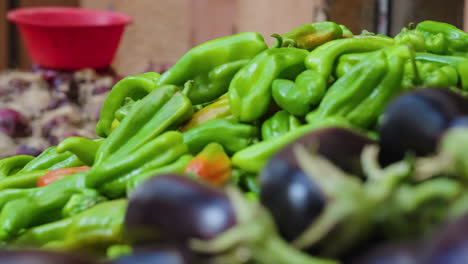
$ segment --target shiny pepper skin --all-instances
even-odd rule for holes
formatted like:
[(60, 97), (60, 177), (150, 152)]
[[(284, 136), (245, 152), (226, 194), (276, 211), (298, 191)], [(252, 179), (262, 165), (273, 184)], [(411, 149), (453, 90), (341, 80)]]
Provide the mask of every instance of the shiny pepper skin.
[(224, 151), (223, 147), (219, 144), (215, 143), (211, 143), (204, 148), (201, 152), (190, 161), (185, 169), (185, 173), (191, 174), (192, 173), (198, 175), (202, 180), (215, 186), (221, 186), (225, 184), (230, 178), (232, 174), (232, 168), (230, 159)]

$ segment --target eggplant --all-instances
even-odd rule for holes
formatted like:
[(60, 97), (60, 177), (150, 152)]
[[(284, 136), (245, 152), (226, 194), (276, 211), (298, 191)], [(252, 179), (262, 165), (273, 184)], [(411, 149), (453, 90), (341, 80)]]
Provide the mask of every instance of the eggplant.
[(170, 241), (184, 244), (190, 239), (194, 238), (204, 240), (212, 239), (236, 224), (236, 218), (233, 206), (226, 194), (219, 190), (184, 176), (167, 174), (150, 179), (136, 189), (131, 196), (125, 218), (125, 228), (130, 240), (136, 243), (141, 243), (163, 241)]
[(0, 253), (0, 263), (5, 264), (65, 264), (63, 263), (72, 264), (98, 264), (96, 262), (76, 256), (63, 253), (55, 252), (51, 252), (40, 250), (23, 250), (19, 251), (13, 250), (2, 250)]
[(32, 131), (29, 121), (24, 115), (17, 111), (9, 108), (0, 109), (0, 132), (2, 132), (9, 136), (14, 138), (19, 137), (26, 137), (31, 135)]
[(306, 229), (322, 212), (326, 205), (327, 199), (316, 183), (300, 168), (293, 150), (294, 145), (301, 144), (307, 149), (316, 148), (317, 153), (326, 158), (343, 170), (352, 174), (363, 174), (360, 165), (360, 156), (364, 146), (374, 143), (371, 139), (347, 129), (337, 128), (325, 128), (313, 132), (300, 138), (281, 150), (270, 159), (260, 175), (260, 201), (270, 212), (278, 228), (280, 235), (288, 241), (292, 241)]
[(450, 222), (443, 227), (430, 238), (421, 263), (428, 264), (451, 264), (468, 263), (468, 214), (456, 220)]
[(460, 116), (451, 121), (449, 125), (449, 128), (467, 128), (468, 126), (468, 116)]
[(407, 93), (397, 98), (388, 106), (384, 112), (382, 121), (379, 128), (380, 142), (380, 146), (381, 150), (379, 156), (380, 163), (385, 166), (403, 159), (407, 152), (411, 152), (418, 156), (426, 156), (434, 153), (437, 147), (439, 139), (445, 130), (450, 127), (452, 122), (458, 117), (468, 114), (468, 100), (462, 96), (446, 88), (426, 88)]
[(130, 255), (120, 257), (108, 263), (109, 264), (191, 264), (195, 263), (194, 258), (188, 251), (175, 246), (149, 246), (147, 247), (138, 247), (134, 249), (132, 254)]
[(422, 264), (420, 261), (421, 247), (419, 242), (408, 242), (393, 242), (382, 245), (368, 251), (362, 256), (355, 259), (348, 263), (352, 264)]

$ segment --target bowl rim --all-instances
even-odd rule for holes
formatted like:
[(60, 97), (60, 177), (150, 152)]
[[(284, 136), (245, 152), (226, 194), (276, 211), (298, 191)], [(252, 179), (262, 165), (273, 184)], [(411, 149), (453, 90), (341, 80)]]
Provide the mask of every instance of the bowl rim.
[[(10, 21), (20, 25), (25, 25), (42, 27), (53, 28), (88, 28), (105, 27), (124, 26), (133, 22), (133, 18), (130, 16), (120, 12), (105, 10), (99, 10), (86, 8), (76, 7), (49, 6), (47, 7), (26, 7), (13, 9), (7, 12), (7, 19)], [(105, 16), (112, 17), (112, 21), (108, 21), (104, 23), (95, 24), (91, 23), (87, 24), (63, 23), (59, 24), (49, 23), (43, 23), (36, 21), (32, 21), (23, 15), (28, 14), (34, 14), (37, 13), (57, 13), (90, 14), (98, 16)]]

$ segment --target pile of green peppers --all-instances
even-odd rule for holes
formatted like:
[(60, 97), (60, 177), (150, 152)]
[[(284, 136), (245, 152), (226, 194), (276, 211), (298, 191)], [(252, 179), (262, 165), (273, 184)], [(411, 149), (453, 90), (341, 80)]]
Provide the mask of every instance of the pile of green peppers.
[[(232, 181), (243, 186), (252, 186), (244, 190), (251, 196), (256, 193), (255, 178), (270, 157), (287, 144), (316, 129), (330, 126), (352, 128), (375, 136), (374, 129), (386, 105), (394, 98), (405, 91), (430, 86), (442, 86), (462, 90), (468, 89), (468, 34), (449, 24), (425, 21), (415, 27), (411, 25), (393, 38), (369, 33), (354, 35), (343, 26), (332, 22), (322, 22), (304, 25), (282, 35), (272, 34), (276, 41), (270, 48), (259, 33), (248, 32), (209, 41), (190, 50), (171, 68), (163, 74), (151, 72), (124, 78), (114, 86), (104, 104), (96, 130), (99, 140), (75, 137), (67, 139), (36, 157), (21, 155), (0, 160), (0, 240), (6, 248), (38, 247), (61, 250), (87, 249), (94, 251), (125, 243), (122, 226), (128, 196), (134, 188), (149, 178), (165, 173), (183, 173), (187, 164), (210, 143), (219, 143), (230, 158), (236, 175), (249, 175), (233, 177)], [(47, 172), (60, 168), (69, 168), (89, 165), (89, 171), (79, 172), (42, 187), (36, 187), (37, 180)]]

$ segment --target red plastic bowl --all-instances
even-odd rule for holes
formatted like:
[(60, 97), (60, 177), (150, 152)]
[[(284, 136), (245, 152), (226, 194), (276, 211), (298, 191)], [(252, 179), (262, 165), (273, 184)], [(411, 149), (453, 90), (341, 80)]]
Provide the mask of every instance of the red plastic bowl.
[(8, 12), (7, 18), (18, 25), (19, 31), (34, 62), (41, 66), (54, 69), (77, 70), (84, 68), (104, 69), (109, 67), (114, 57), (121, 39), (122, 34), (126, 25), (132, 22), (132, 18), (124, 14), (108, 11), (102, 11), (79, 8), (61, 7), (36, 7), (32, 8), (20, 8)]

